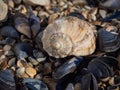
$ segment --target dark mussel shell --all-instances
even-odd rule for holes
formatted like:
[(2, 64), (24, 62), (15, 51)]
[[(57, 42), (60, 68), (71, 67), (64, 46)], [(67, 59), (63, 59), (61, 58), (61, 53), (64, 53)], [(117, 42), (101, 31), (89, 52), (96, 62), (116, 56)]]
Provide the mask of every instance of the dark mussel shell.
[(100, 7), (108, 9), (112, 9), (112, 10), (116, 9), (120, 9), (120, 0), (105, 0), (105, 2), (100, 2), (99, 6), (100, 4)]
[(66, 75), (74, 71), (81, 62), (83, 59), (82, 57), (75, 57), (71, 59), (66, 62), (57, 69), (53, 74), (53, 78), (56, 79), (60, 79)]
[(97, 80), (96, 79), (92, 73), (89, 73), (87, 74), (82, 77), (81, 84), (81, 90), (98, 90)]
[(1, 71), (0, 72), (0, 90), (16, 90), (16, 87), (14, 77), (12, 71), (8, 69)]
[(71, 74), (68, 74), (62, 78), (58, 80), (57, 84), (56, 85), (56, 89), (54, 90), (65, 90), (66, 87), (67, 89), (67, 85), (72, 82), (74, 81), (75, 75), (74, 73), (69, 73)]
[(23, 34), (29, 38), (31, 38), (31, 32), (28, 19), (25, 15), (19, 13), (14, 16), (14, 21), (15, 27), (17, 30), (19, 32)]
[(120, 17), (120, 11), (117, 11), (115, 12), (111, 15), (102, 19), (101, 21), (104, 22), (111, 21), (113, 19), (119, 19)]
[(33, 39), (36, 35), (37, 35), (40, 30), (40, 21), (38, 17), (34, 14), (31, 6), (27, 5), (26, 6), (28, 13), (29, 18), (28, 18), (30, 27), (31, 29)]
[(75, 77), (75, 82), (80, 82), (83, 76), (90, 73), (87, 68), (81, 68), (83, 69), (78, 69)]
[(103, 56), (96, 58), (96, 59), (100, 61), (101, 61), (106, 64), (111, 68), (118, 68), (118, 60), (115, 58), (111, 56)]
[(35, 41), (38, 46), (38, 48), (43, 50), (42, 47), (43, 47), (41, 39), (43, 34), (43, 31), (39, 32), (35, 39)]
[(0, 41), (0, 44), (4, 44), (3, 45), (5, 44), (12, 45), (15, 43), (15, 39), (8, 37), (6, 38), (5, 39), (5, 40)]
[(101, 50), (107, 52), (112, 52), (117, 51), (120, 47), (120, 39), (118, 35), (116, 34), (114, 34), (105, 30), (103, 29), (105, 28), (101, 29), (98, 31), (99, 45)]
[(5, 36), (18, 39), (19, 38), (19, 34), (16, 30), (16, 29), (11, 26), (6, 26), (2, 27), (2, 29), (0, 30), (0, 34), (4, 36)]
[(28, 56), (32, 56), (33, 52), (33, 48), (30, 44), (26, 43), (17, 43), (14, 47), (14, 51), (17, 57), (21, 59), (27, 58)]
[(109, 86), (108, 85), (107, 90), (119, 90), (120, 89), (119, 86), (115, 85), (113, 86)]
[(46, 84), (41, 81), (37, 79), (28, 78), (24, 78), (22, 83), (28, 88), (31, 90), (48, 90), (48, 88)]
[(33, 37), (32, 35), (33, 38), (37, 35), (40, 30), (40, 21), (38, 17), (33, 14), (31, 16), (30, 14), (29, 21), (31, 28), (32, 33)]
[[(104, 79), (113, 75), (113, 72), (108, 64), (104, 63), (99, 57), (97, 58), (96, 58), (89, 62), (88, 67), (87, 67), (90, 72), (93, 73), (93, 74), (96, 78), (97, 79), (99, 80)], [(109, 59), (108, 58), (108, 60), (109, 60)]]

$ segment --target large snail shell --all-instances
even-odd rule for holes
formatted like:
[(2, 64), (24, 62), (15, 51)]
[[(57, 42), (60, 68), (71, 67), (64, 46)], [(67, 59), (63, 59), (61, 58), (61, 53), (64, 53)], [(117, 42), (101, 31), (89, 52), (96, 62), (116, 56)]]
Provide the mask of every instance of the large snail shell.
[(5, 3), (1, 0), (0, 1), (0, 21), (2, 21), (6, 18), (8, 11), (8, 7), (6, 3)]
[(93, 26), (87, 22), (79, 19), (77, 17), (73, 17), (69, 16), (70, 17), (62, 18), (57, 20), (51, 24), (49, 24), (45, 30), (44, 30), (42, 38), (43, 47), (49, 55), (57, 58), (69, 56), (69, 55), (82, 56), (88, 55), (93, 53), (95, 49), (95, 41), (94, 30), (95, 30), (94, 26)]

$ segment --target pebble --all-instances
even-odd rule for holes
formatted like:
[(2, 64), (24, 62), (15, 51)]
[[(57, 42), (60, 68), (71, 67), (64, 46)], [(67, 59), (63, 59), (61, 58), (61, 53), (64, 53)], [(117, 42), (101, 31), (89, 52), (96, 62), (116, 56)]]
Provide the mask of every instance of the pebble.
[(16, 72), (18, 77), (21, 77), (25, 72), (25, 67), (19, 67)]
[(8, 61), (8, 63), (9, 67), (14, 66), (16, 61), (16, 58), (14, 57), (12, 58)]
[(66, 88), (65, 90), (74, 90), (74, 87), (72, 83), (69, 83)]
[(5, 51), (5, 53), (3, 53), (7, 56), (11, 56), (14, 55), (14, 52), (10, 50), (9, 51)]
[(3, 54), (0, 58), (0, 60), (2, 60), (6, 59), (6, 56), (4, 55)]
[(99, 14), (100, 14), (102, 18), (105, 18), (107, 13), (105, 10), (99, 10)]
[(20, 60), (20, 58), (17, 62), (17, 67), (23, 67), (27, 66), (27, 62), (24, 60)]
[(43, 70), (43, 74), (48, 74), (52, 72), (52, 68), (50, 67), (52, 67), (51, 63), (45, 63), (44, 66)]
[(37, 74), (36, 70), (34, 68), (30, 67), (26, 68), (25, 69), (26, 74), (27, 74), (32, 78)]
[(25, 73), (20, 77), (25, 78), (29, 78), (29, 75)]
[(15, 66), (11, 66), (13, 67), (9, 68), (15, 72), (16, 71), (16, 67)]
[(28, 60), (34, 65), (38, 65), (39, 63), (36, 59), (32, 57), (28, 57)]
[(75, 84), (74, 89), (75, 90), (80, 90), (81, 86), (81, 84), (79, 82)]
[(42, 73), (40, 73), (36, 75), (35, 78), (41, 80), (42, 80), (43, 76)]
[(7, 69), (8, 66), (7, 61), (2, 61), (4, 62), (0, 63), (0, 70), (4, 70)]
[(11, 46), (9, 45), (5, 45), (3, 48), (4, 51), (9, 51), (11, 48)]

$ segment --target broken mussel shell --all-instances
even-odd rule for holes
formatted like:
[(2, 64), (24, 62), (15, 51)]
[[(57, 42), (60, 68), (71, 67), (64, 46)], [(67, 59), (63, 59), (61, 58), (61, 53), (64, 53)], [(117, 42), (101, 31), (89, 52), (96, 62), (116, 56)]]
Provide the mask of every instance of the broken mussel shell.
[(100, 29), (98, 32), (99, 44), (101, 52), (102, 51), (108, 52), (112, 52), (117, 51), (120, 47), (120, 37), (118, 36), (119, 35), (111, 32), (109, 32), (103, 29)]
[(0, 90), (16, 90), (16, 87), (14, 77), (12, 71), (8, 69), (0, 71)]
[(26, 43), (17, 43), (14, 47), (14, 51), (16, 55), (19, 59), (23, 59), (23, 61), (25, 57), (26, 59), (28, 56), (32, 56), (33, 52), (33, 48), (30, 44)]
[(53, 78), (56, 79), (60, 79), (66, 75), (72, 72), (74, 72), (74, 71), (81, 62), (82, 60), (83, 62), (83, 58), (81, 57), (73, 57), (73, 58), (66, 62), (58, 68), (57, 69), (53, 74)]
[(7, 4), (2, 1), (4, 0), (0, 0), (0, 21), (3, 21), (7, 18), (8, 8)]
[(0, 34), (4, 36), (18, 39), (19, 38), (19, 34), (16, 30), (16, 29), (11, 26), (5, 26), (0, 29)]
[(21, 14), (19, 14), (19, 13), (14, 16), (14, 21), (15, 27), (17, 30), (19, 32), (23, 34), (29, 38), (31, 38), (31, 32), (28, 19), (25, 15)]
[(37, 79), (28, 78), (24, 78), (22, 83), (29, 89), (32, 90), (48, 90), (48, 88), (46, 84), (41, 81)]
[(100, 56), (102, 57), (98, 57), (89, 62), (88, 67), (87, 67), (90, 72), (93, 73), (93, 74), (96, 78), (98, 80), (104, 80), (104, 79), (108, 80), (110, 78), (106, 79), (107, 77), (111, 77), (113, 75), (113, 71), (112, 68), (115, 68), (117, 66), (118, 62), (115, 58), (107, 56)]
[(120, 0), (105, 0), (104, 2), (100, 2), (99, 6), (100, 4), (100, 7), (110, 9), (114, 10), (115, 9), (120, 9)]
[(79, 56), (84, 56), (92, 54), (95, 50), (96, 46), (95, 45), (95, 37), (94, 33), (95, 31), (95, 27), (89, 23), (83, 20), (77, 18), (77, 17), (67, 16), (69, 17), (61, 18), (56, 20), (52, 23), (48, 25), (46, 29), (43, 31), (42, 42), (44, 50), (51, 56), (55, 57), (56, 58), (61, 58), (72, 55)]

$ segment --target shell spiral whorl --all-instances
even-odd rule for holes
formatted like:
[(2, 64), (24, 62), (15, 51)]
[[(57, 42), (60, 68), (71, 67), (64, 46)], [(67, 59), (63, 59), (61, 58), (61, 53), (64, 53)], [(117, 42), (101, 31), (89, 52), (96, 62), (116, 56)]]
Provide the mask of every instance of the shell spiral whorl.
[(52, 35), (50, 41), (51, 46), (52, 50), (51, 48), (51, 53), (53, 53), (52, 57), (53, 56), (55, 55), (57, 57), (65, 57), (66, 56), (71, 52), (72, 48), (72, 42), (70, 38), (71, 37), (69, 37), (66, 35), (62, 33), (56, 33)]

